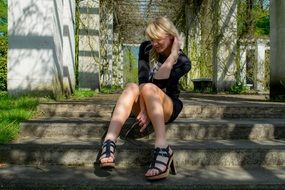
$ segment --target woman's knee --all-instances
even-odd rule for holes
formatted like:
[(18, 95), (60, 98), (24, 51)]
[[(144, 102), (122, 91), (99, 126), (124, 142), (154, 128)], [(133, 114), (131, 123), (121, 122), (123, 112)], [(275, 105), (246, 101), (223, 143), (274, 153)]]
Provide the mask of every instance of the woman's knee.
[(151, 83), (148, 83), (144, 84), (144, 85), (140, 87), (140, 92), (143, 96), (147, 96), (151, 95), (152, 96), (157, 94), (157, 89), (156, 85), (155, 85)]
[(123, 92), (124, 93), (131, 94), (135, 96), (138, 96), (140, 91), (139, 88), (139, 86), (135, 83), (128, 83), (125, 88)]

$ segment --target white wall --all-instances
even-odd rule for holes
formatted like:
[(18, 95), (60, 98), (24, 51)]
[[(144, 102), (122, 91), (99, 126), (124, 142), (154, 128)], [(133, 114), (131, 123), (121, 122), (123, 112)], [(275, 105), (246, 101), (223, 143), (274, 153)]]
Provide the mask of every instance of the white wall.
[(79, 88), (84, 89), (98, 89), (100, 86), (99, 81), (100, 69), (99, 67), (101, 63), (100, 60), (100, 48), (99, 31), (100, 23), (99, 8), (100, 4), (99, 0), (83, 0), (79, 2), (80, 12), (79, 35), (79, 58), (78, 74)]
[(270, 73), (270, 97), (276, 99), (281, 98), (285, 98), (285, 52), (285, 15), (285, 1), (283, 0), (271, 0), (270, 3), (270, 59), (271, 64)]
[(237, 0), (227, 0), (225, 1), (221, 1), (220, 10), (219, 20), (218, 25), (216, 38), (214, 42), (213, 53), (213, 80), (217, 91), (222, 91), (226, 90), (236, 82), (235, 76), (236, 68), (236, 61), (235, 63), (236, 56), (237, 34), (237, 23), (236, 19), (237, 11)]
[[(74, 4), (73, 0), (12, 0), (8, 0), (8, 34), (9, 38), (8, 61), (8, 92), (13, 95), (26, 94), (37, 94), (59, 96), (70, 93), (74, 85), (74, 43), (73, 20), (67, 18), (74, 17)], [(70, 78), (69, 82), (63, 78)], [(66, 31), (68, 27), (69, 32)]]

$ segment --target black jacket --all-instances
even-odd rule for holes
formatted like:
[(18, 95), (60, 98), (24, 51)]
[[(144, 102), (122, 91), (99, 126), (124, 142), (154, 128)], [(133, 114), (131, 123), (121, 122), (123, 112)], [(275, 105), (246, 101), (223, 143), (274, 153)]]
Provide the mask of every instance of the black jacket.
[[(149, 55), (150, 49), (151, 51), (152, 46), (150, 41), (145, 41), (140, 45), (139, 54), (138, 68), (139, 84), (145, 83), (149, 83), (150, 82), (156, 84), (159, 88), (163, 89), (166, 88), (166, 94), (171, 98), (178, 98), (180, 93), (179, 87), (178, 83), (180, 78), (189, 71), (190, 71), (191, 67), (191, 62), (187, 56), (181, 51), (180, 50), (179, 56), (177, 62), (173, 67), (171, 71), (170, 76), (168, 79), (157, 80), (150, 77)], [(164, 62), (167, 58), (165, 58), (161, 56), (160, 55), (158, 61), (163, 64)]]

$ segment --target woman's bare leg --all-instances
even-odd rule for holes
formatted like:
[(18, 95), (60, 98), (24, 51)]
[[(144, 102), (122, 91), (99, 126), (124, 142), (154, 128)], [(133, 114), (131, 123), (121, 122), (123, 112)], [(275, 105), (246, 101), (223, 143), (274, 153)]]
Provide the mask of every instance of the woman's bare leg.
[(153, 84), (149, 83), (146, 83), (141, 89), (141, 93), (144, 99), (148, 115), (153, 125), (156, 139), (155, 140), (155, 146), (158, 147), (162, 147), (168, 144), (166, 142), (165, 126), (165, 122), (167, 122), (171, 116), (173, 109), (173, 105), (172, 101), (163, 91)]
[(115, 142), (120, 132), (125, 121), (126, 121), (130, 114), (132, 110), (133, 104), (138, 100), (139, 94), (139, 88), (137, 84), (133, 83), (129, 83), (125, 88), (117, 101), (109, 126), (108, 131), (106, 135), (105, 140), (109, 139)]
[[(118, 137), (123, 125), (129, 116), (132, 110), (133, 104), (138, 101), (139, 93), (139, 88), (137, 84), (133, 83), (129, 83), (125, 88), (117, 101), (109, 126), (105, 139), (106, 140), (110, 139), (111, 140), (115, 142), (116, 142), (117, 137)], [(100, 159), (101, 163), (109, 162), (113, 162), (114, 157), (112, 156), (110, 157)]]
[[(146, 83), (141, 89), (141, 93), (143, 97), (145, 102), (148, 115), (151, 121), (154, 128), (155, 136), (155, 147), (166, 148), (168, 145), (166, 141), (166, 135), (165, 122), (167, 122), (170, 118), (173, 111), (173, 104), (171, 99), (160, 89), (154, 85), (149, 83)], [(156, 169), (149, 169), (145, 175), (146, 176), (153, 176), (158, 174), (160, 172)], [(167, 163), (168, 159), (167, 157), (163, 157), (159, 156), (160, 157), (156, 158), (165, 163)], [(157, 164), (157, 168), (158, 166), (163, 172), (166, 168), (165, 166), (161, 164)], [(172, 151), (170, 148), (170, 153), (171, 155)]]

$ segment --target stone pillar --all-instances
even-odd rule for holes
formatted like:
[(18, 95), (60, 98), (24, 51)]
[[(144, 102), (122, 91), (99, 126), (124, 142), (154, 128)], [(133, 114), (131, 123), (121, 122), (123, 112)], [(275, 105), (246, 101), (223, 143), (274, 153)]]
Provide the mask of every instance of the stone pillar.
[(120, 38), (120, 34), (116, 33), (114, 33), (113, 51), (113, 85), (119, 86), (123, 87), (124, 85), (124, 75), (123, 77), (124, 71), (124, 61), (123, 63), (124, 52), (122, 47), (122, 43)]
[(111, 86), (113, 83), (112, 74), (113, 74), (112, 70), (113, 70), (113, 21), (113, 0), (101, 0), (100, 7), (100, 41), (101, 65), (100, 72), (101, 70), (101, 75), (100, 77), (102, 86)]
[(217, 91), (222, 91), (227, 89), (231, 86), (236, 82), (236, 65), (235, 61), (236, 57), (237, 33), (237, 19), (236, 21), (237, 13), (237, 0), (229, 0), (225, 1), (214, 1), (214, 6), (213, 11), (220, 11), (213, 15), (213, 20), (218, 19), (217, 23), (213, 23), (216, 33), (214, 37), (213, 54), (213, 81)]
[(256, 49), (255, 47), (256, 55), (256, 62), (254, 72), (254, 78), (255, 76), (254, 82), (254, 86), (256, 91), (260, 93), (264, 93), (265, 89), (265, 60), (266, 46), (266, 42), (262, 40), (258, 39), (256, 42)]
[[(201, 52), (204, 50), (202, 45), (201, 34), (202, 33), (201, 28), (202, 22), (205, 22), (201, 17), (202, 2), (194, 1), (196, 0), (191, 0), (190, 2), (186, 3), (185, 7), (186, 21), (186, 27), (188, 30), (188, 34), (186, 34), (186, 42), (187, 52), (191, 59), (192, 65), (191, 71), (187, 75), (192, 77), (190, 78), (200, 78), (201, 74), (199, 65), (199, 61), (201, 56)], [(189, 86), (189, 82), (187, 79), (186, 83), (188, 83), (185, 85)]]
[(243, 84), (246, 84), (247, 83), (246, 78), (246, 61), (247, 51), (247, 47), (245, 45), (241, 45), (240, 48), (240, 79)]
[(99, 5), (99, 0), (84, 0), (79, 3), (80, 18), (79, 25), (79, 59), (78, 72), (79, 88), (86, 89), (99, 89), (100, 85), (99, 77), (100, 75), (99, 71), (100, 57), (100, 52), (99, 30), (100, 24), (99, 9), (100, 3)]
[[(56, 97), (68, 94), (74, 87), (73, 68), (74, 62), (65, 65), (63, 59), (68, 57), (69, 61), (74, 61), (74, 55), (72, 47), (68, 47), (69, 51), (69, 55), (63, 55), (66, 53), (63, 49), (65, 43), (74, 44), (74, 39), (72, 34), (67, 40), (64, 35), (64, 25), (72, 26), (72, 20), (68, 21), (63, 19), (63, 10), (72, 10), (71, 5), (72, 3), (74, 6), (74, 1), (34, 0), (8, 0), (8, 34), (9, 38), (8, 63), (8, 77), (7, 75), (8, 90), (9, 94), (13, 95), (28, 94), (43, 95), (45, 96), (50, 95)], [(64, 80), (65, 77), (69, 78), (71, 80)], [(69, 16), (71, 17), (71, 12)]]
[(113, 33), (113, 4), (112, 0), (109, 6), (110, 6), (107, 13), (107, 27), (108, 25), (107, 32), (107, 38), (108, 40), (106, 45), (107, 51), (107, 60), (109, 68), (108, 69), (108, 76), (109, 76), (107, 80), (109, 85), (113, 85), (114, 84), (113, 77), (113, 42), (114, 38)]
[(285, 0), (271, 0), (270, 3), (270, 59), (271, 64), (270, 69), (270, 98), (273, 99), (285, 98), (285, 52), (285, 15)]
[(75, 89), (76, 84), (75, 77), (75, 25), (75, 1), (63, 0), (63, 83), (69, 85), (66, 89), (66, 94), (71, 94)]

